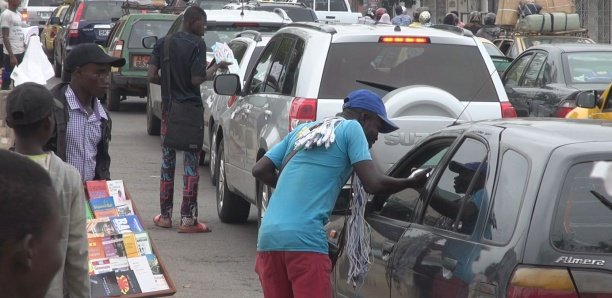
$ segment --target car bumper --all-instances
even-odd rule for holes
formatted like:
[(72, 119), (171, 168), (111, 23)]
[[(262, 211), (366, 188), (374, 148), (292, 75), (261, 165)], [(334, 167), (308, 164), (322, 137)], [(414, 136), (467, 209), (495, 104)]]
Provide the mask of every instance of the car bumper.
[(147, 90), (149, 82), (147, 76), (129, 76), (118, 74), (112, 74), (111, 85), (111, 89), (118, 90), (121, 94), (129, 96), (139, 96), (143, 97), (147, 95)]

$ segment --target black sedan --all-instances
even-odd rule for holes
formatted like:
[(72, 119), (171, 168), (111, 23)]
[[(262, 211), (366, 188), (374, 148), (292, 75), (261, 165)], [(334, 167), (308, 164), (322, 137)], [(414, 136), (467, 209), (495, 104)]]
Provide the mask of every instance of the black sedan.
[(542, 117), (563, 117), (575, 107), (575, 97), (579, 91), (588, 90), (604, 90), (612, 80), (612, 46), (595, 44), (550, 44), (537, 46), (530, 48), (517, 57), (502, 76), (502, 80), (509, 99), (515, 109), (519, 117), (535, 116)]
[[(451, 126), (431, 135), (412, 148), (388, 173), (393, 177), (407, 177), (413, 168), (433, 168), (428, 181), (422, 189), (409, 189), (390, 195), (376, 195), (368, 201), (364, 216), (367, 224), (371, 249), (369, 271), (355, 282), (347, 283), (350, 253), (347, 249), (337, 260), (333, 273), (334, 297), (500, 297), (516, 298), (535, 297), (612, 297), (612, 186), (606, 184), (612, 172), (612, 128), (606, 121), (528, 118), (510, 120), (506, 119)], [(338, 247), (340, 230), (345, 220), (343, 216), (329, 222), (327, 229), (331, 251)], [(346, 243), (356, 238), (346, 237)], [(335, 214), (347, 213), (336, 209)]]

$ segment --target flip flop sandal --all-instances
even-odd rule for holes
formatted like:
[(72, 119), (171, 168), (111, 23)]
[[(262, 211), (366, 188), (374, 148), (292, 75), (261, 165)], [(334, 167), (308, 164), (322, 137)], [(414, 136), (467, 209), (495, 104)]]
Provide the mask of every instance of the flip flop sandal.
[(154, 217), (153, 221), (156, 226), (164, 228), (170, 228), (172, 227), (172, 223), (170, 218), (163, 218), (161, 214), (159, 214)]
[(180, 225), (178, 229), (178, 233), (205, 233), (212, 232), (212, 230), (204, 224), (202, 223), (198, 223), (190, 226)]

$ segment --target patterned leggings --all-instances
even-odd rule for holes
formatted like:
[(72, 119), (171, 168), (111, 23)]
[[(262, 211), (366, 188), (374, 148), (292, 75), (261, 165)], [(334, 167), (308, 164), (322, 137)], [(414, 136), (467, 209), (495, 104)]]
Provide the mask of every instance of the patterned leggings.
[[(197, 219), (198, 213), (197, 200), (197, 196), (199, 177), (198, 169), (199, 165), (200, 151), (184, 151), (183, 158), (184, 167), (183, 184), (183, 199), (181, 207), (181, 218), (188, 218)], [(162, 158), (160, 185), (160, 204), (162, 217), (171, 218), (173, 206), (174, 182), (176, 159), (176, 150), (162, 144)], [(165, 120), (167, 115), (163, 115), (162, 119), (162, 135), (165, 135), (166, 129)]]

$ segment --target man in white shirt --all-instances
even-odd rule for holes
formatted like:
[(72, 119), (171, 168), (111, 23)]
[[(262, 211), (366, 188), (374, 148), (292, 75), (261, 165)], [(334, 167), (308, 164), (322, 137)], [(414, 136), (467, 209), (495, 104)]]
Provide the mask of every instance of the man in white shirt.
[(4, 69), (2, 77), (2, 90), (8, 90), (11, 82), (10, 76), (14, 67), (22, 62), (25, 50), (24, 35), (22, 29), (22, 23), (21, 16), (17, 11), (17, 9), (21, 3), (21, 0), (8, 0), (8, 9), (4, 10), (0, 15), (0, 26), (2, 29), (2, 38), (4, 46), (4, 56), (3, 61)]

